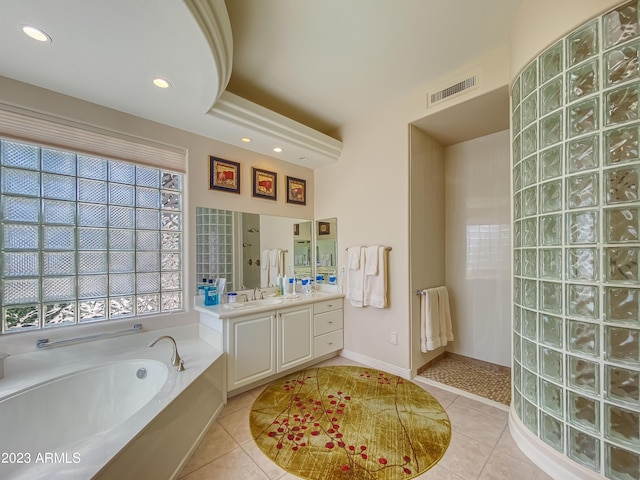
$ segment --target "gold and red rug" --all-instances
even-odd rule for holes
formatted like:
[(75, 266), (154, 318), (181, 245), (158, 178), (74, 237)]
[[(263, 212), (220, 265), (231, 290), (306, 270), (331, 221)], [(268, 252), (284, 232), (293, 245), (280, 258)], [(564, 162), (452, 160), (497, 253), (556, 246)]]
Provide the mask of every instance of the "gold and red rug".
[(451, 426), (448, 416), (437, 400), (422, 388), (403, 378), (373, 369), (350, 366), (309, 368), (278, 380), (265, 389), (253, 405), (250, 417), (251, 432), (259, 448), (272, 460), (288, 472), (309, 480), (346, 479), (389, 480), (411, 479), (431, 468), (445, 453), (451, 437)]

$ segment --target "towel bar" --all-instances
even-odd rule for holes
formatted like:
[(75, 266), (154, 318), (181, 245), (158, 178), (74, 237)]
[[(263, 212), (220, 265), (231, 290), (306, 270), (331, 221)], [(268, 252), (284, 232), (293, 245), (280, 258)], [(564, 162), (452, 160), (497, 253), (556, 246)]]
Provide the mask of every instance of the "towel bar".
[(418, 290), (416, 291), (416, 295), (425, 295), (426, 293), (426, 289), (421, 289), (423, 290)]
[[(391, 251), (392, 249), (392, 247), (384, 247), (385, 251)], [(349, 247), (348, 247), (344, 249), (346, 250), (344, 251), (348, 251)]]

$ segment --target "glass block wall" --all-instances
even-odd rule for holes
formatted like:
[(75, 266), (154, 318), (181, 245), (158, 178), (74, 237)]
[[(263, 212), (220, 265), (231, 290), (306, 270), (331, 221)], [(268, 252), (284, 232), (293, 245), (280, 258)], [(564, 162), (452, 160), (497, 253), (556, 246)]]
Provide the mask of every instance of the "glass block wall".
[(0, 299), (2, 310), (1, 332), (6, 333), (172, 311), (182, 309), (182, 175), (154, 168), (2, 139), (0, 143), (0, 264), (2, 268)]
[(583, 466), (614, 480), (640, 480), (640, 278), (638, 270), (640, 199), (638, 195), (640, 119), (640, 47), (638, 1), (632, 1), (584, 25), (544, 51), (522, 71), (512, 86), (514, 257), (513, 408), (526, 427), (548, 445)]
[(196, 207), (196, 280), (200, 283), (203, 278), (215, 280), (219, 278), (225, 278), (228, 286), (234, 285), (233, 266), (233, 211), (201, 207)]

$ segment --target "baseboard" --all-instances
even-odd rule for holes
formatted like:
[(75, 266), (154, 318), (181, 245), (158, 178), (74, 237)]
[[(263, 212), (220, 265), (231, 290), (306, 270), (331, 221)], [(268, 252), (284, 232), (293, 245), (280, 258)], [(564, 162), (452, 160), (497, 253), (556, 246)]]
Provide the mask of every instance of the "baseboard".
[(349, 359), (380, 370), (391, 373), (406, 379), (410, 380), (412, 377), (410, 369), (404, 369), (395, 365), (384, 362), (358, 353), (343, 349), (339, 355)]

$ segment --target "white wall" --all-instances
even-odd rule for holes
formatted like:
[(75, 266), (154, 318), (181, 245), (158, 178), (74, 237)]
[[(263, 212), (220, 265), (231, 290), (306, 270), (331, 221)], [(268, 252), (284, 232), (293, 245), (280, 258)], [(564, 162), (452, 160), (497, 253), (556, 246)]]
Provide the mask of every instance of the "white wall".
[(446, 347), (447, 351), (501, 365), (509, 366), (511, 362), (511, 291), (510, 138), (508, 130), (447, 147), (444, 152), (445, 202), (445, 282), (449, 291), (455, 340)]
[(524, 0), (513, 23), (511, 42), (511, 79), (515, 78), (527, 64), (547, 47), (576, 27), (624, 2), (623, 0)]
[[(478, 59), (476, 63), (460, 67), (452, 76), (465, 74), (479, 68), (482, 72), (482, 83), (478, 88), (428, 110), (426, 106), (426, 95), (431, 87), (442, 84), (443, 79), (425, 85), (387, 105), (376, 106), (369, 114), (344, 126), (335, 136), (343, 141), (343, 153), (338, 163), (315, 170), (315, 218), (337, 217), (339, 264), (345, 265), (345, 247), (358, 244), (384, 244), (394, 248), (389, 254), (390, 305), (388, 309), (356, 308), (346, 304), (345, 309), (345, 351), (378, 362), (389, 371), (401, 370), (407, 372), (416, 367), (413, 360), (415, 345), (412, 331), (411, 306), (416, 297), (410, 286), (409, 223), (410, 182), (409, 155), (409, 124), (422, 117), (504, 86), (508, 84), (508, 51), (505, 49)], [(398, 345), (392, 345), (389, 340), (391, 331), (398, 332)]]
[(425, 353), (421, 352), (421, 314), (420, 303), (422, 297), (415, 294), (417, 290), (445, 285), (445, 203), (444, 148), (425, 133), (411, 125), (410, 134), (410, 227), (410, 301), (412, 368), (416, 370), (445, 351), (443, 347)]

